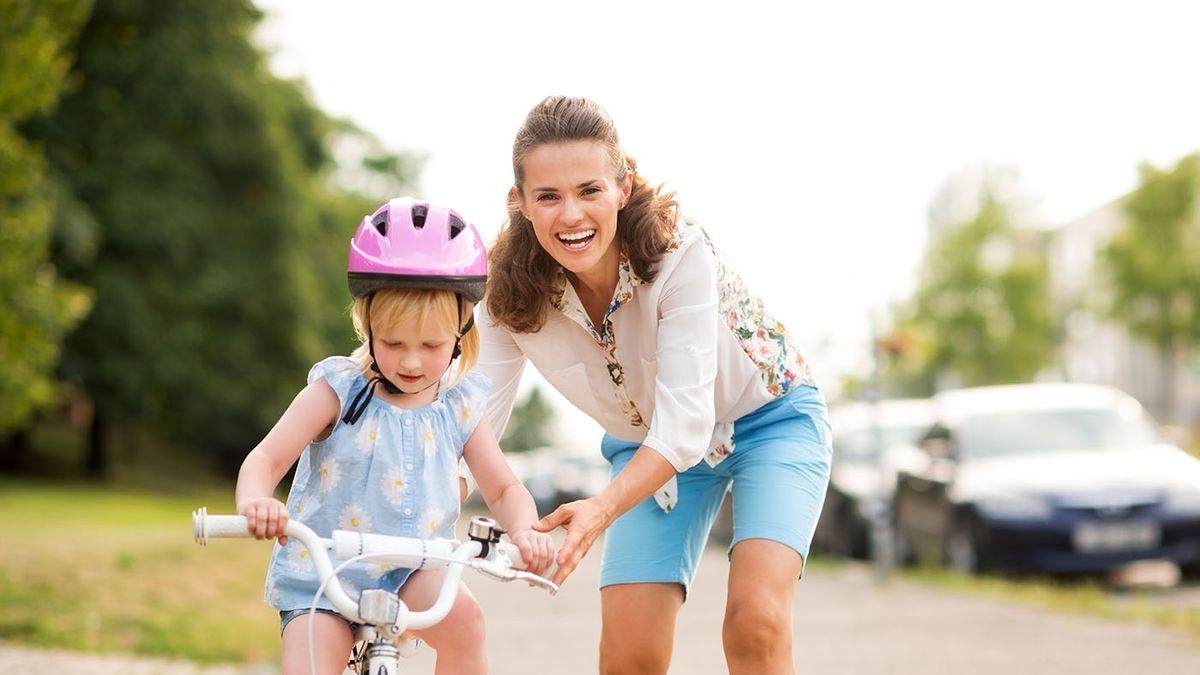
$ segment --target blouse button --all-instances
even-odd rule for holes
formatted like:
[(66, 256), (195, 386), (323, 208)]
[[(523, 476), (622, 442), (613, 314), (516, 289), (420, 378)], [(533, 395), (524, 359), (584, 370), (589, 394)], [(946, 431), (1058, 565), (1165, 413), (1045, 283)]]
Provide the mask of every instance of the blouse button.
[(404, 510), (404, 514), (407, 515), (411, 515), (412, 511), (411, 512), (411, 508), (405, 508)]
[(405, 417), (404, 420), (404, 425), (407, 426), (411, 426), (411, 418)]
[(410, 471), (413, 470), (413, 464), (409, 463), (407, 464), (406, 465), (406, 469)]

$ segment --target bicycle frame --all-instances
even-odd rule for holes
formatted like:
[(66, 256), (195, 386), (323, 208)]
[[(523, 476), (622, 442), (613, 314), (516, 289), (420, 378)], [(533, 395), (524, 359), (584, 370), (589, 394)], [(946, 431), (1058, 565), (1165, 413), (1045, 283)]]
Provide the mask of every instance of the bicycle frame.
[[(515, 568), (523, 566), (519, 549), (500, 538), (504, 531), (490, 518), (473, 517), (468, 528), (469, 541), (430, 540), (338, 530), (329, 538), (323, 538), (302, 523), (290, 519), (284, 534), (299, 541), (310, 550), (320, 589), (342, 616), (363, 626), (356, 638), (368, 642), (353, 649), (350, 666), (363, 675), (395, 674), (398, 668), (398, 658), (415, 650), (415, 643), (404, 637), (404, 632), (430, 627), (444, 619), (454, 604), (464, 569), (468, 566), (498, 581), (522, 580), (555, 594), (559, 588), (547, 579)], [(412, 611), (396, 594), (380, 589), (367, 589), (355, 600), (347, 595), (335, 574), (342, 565), (368, 559), (414, 569), (447, 568), (434, 604), (426, 610)], [(251, 538), (246, 517), (233, 515), (209, 515), (204, 507), (193, 513), (193, 534), (197, 544), (206, 545), (209, 538)], [(329, 559), (328, 551), (344, 563), (336, 569)], [(310, 632), (310, 664), (312, 660), (312, 641)]]

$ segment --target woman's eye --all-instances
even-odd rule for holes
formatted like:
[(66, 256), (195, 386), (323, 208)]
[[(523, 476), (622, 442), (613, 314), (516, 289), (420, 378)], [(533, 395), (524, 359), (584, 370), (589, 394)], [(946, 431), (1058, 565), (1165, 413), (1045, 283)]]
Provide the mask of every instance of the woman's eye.
[(592, 186), (592, 187), (585, 188), (581, 193), (585, 195), (588, 195), (600, 192), (600, 189), (597, 187)]
[(542, 193), (537, 196), (537, 201), (548, 201), (556, 199), (556, 195), (551, 194), (547, 193)]

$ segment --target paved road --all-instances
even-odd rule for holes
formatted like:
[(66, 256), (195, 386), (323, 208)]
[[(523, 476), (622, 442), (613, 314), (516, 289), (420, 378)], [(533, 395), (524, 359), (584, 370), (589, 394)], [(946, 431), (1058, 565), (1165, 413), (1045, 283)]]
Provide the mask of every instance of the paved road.
[[(1143, 675), (1200, 673), (1200, 645), (1165, 629), (1046, 612), (1001, 602), (947, 593), (902, 582), (876, 586), (867, 567), (848, 566), (837, 569), (812, 569), (798, 587), (794, 635), (797, 669), (799, 673), (920, 675), (944, 673), (1062, 675)], [(530, 587), (495, 584), (469, 574), (469, 581), (488, 615), (492, 671), (495, 675), (564, 674), (596, 672), (599, 598), (595, 589), (599, 557), (595, 551), (554, 599)], [(712, 548), (706, 553), (694, 590), (682, 613), (671, 675), (702, 675), (725, 673), (720, 643), (720, 627), (727, 567), (722, 550)], [(271, 673), (271, 668), (198, 669), (186, 664), (40, 652), (0, 647), (0, 673), (84, 672), (99, 675), (135, 673), (150, 675), (234, 675)], [(405, 663), (406, 672), (432, 672), (433, 653), (427, 649)]]

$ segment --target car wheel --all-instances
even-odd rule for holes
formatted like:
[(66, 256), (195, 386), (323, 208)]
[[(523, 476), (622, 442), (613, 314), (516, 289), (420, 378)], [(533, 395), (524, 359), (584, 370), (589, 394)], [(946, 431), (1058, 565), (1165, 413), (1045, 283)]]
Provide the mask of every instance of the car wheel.
[(980, 572), (979, 553), (973, 523), (968, 517), (959, 517), (956, 521), (945, 543), (945, 562), (949, 568), (963, 574), (974, 574)]

